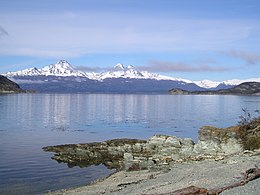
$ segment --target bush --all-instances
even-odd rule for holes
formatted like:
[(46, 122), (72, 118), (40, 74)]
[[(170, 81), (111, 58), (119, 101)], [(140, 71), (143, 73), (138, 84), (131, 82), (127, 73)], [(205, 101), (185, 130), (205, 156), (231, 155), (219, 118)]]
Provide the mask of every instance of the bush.
[[(238, 137), (241, 141), (244, 148), (244, 149), (249, 150), (259, 149), (260, 147), (260, 116), (252, 118), (250, 113), (249, 113), (247, 109), (242, 109), (244, 113), (242, 116), (240, 116), (239, 126), (237, 134)], [(254, 111), (259, 114), (260, 113), (259, 110)]]

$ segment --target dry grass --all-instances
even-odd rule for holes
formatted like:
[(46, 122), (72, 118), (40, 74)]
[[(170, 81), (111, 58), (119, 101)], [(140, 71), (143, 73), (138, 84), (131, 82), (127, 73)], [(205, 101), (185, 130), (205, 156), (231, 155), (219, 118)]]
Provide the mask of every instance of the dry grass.
[(238, 138), (240, 139), (243, 145), (244, 149), (249, 150), (259, 149), (260, 147), (260, 117), (256, 117), (258, 118), (255, 118), (246, 124), (240, 125), (237, 134)]

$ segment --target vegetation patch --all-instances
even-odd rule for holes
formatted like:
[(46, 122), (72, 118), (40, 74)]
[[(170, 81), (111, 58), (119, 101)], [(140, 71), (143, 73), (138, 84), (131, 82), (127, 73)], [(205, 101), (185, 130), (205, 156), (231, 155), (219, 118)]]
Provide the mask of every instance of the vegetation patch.
[[(240, 116), (239, 126), (237, 134), (238, 137), (241, 141), (243, 145), (244, 149), (249, 150), (259, 149), (260, 147), (260, 116), (252, 118), (250, 113), (246, 110), (248, 109), (242, 109), (244, 113), (242, 116)], [(259, 110), (254, 111), (259, 114), (260, 114)]]

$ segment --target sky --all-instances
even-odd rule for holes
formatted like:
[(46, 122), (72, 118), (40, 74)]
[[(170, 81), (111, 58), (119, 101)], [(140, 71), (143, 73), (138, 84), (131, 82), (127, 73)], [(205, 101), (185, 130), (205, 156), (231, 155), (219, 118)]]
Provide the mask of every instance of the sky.
[(193, 80), (201, 80), (208, 79), (218, 81), (233, 79), (260, 78), (260, 0), (254, 0), (22, 0), (0, 0), (0, 73), (21, 70), (33, 67), (41, 68), (47, 65), (55, 63), (60, 60), (66, 60), (76, 68), (81, 70), (98, 72), (105, 71), (118, 63), (135, 66), (139, 70), (144, 70), (169, 76)]

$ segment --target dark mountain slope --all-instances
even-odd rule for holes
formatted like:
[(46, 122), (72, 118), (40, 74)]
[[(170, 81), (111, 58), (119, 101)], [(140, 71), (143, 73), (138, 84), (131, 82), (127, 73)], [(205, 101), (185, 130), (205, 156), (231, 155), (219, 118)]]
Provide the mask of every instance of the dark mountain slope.
[(35, 90), (42, 93), (47, 92), (70, 93), (125, 93), (166, 93), (169, 88), (181, 88), (189, 91), (198, 90), (204, 90), (193, 83), (186, 83), (179, 81), (162, 80), (148, 79), (141, 79), (119, 78), (108, 78), (102, 81), (92, 80), (87, 78), (81, 77), (75, 77), (71, 76), (69, 77), (47, 76), (24, 76), (15, 78), (21, 81), (25, 81), (20, 83), (21, 87), (26, 90)]
[(5, 77), (1, 75), (0, 76), (0, 93), (19, 93), (24, 91), (19, 87), (19, 85)]
[(260, 95), (260, 83), (258, 82), (244, 82), (246, 83), (242, 83), (232, 88), (228, 89), (215, 90), (207, 91), (192, 91), (192, 92), (176, 88), (172, 89), (168, 91), (169, 93), (174, 95), (181, 94), (186, 94), (184, 95), (190, 94), (213, 95), (217, 94), (218, 95)]

